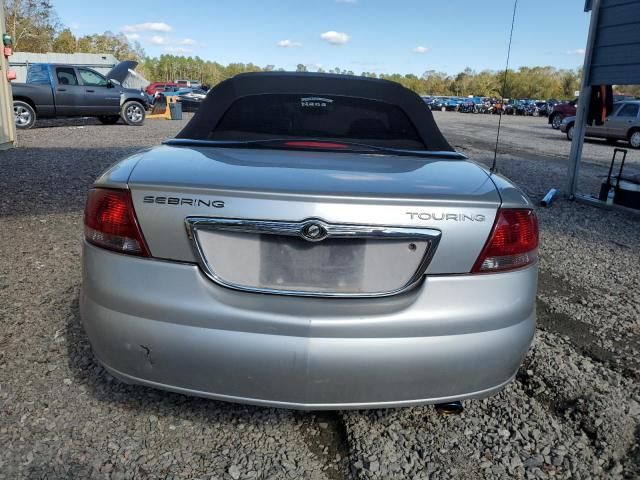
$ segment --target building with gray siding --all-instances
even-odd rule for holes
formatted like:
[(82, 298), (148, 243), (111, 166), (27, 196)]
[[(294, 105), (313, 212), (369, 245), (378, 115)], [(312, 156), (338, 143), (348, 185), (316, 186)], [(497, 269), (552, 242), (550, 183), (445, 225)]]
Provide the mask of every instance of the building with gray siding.
[(591, 11), (595, 6), (599, 7), (595, 28), (588, 81), (589, 85), (611, 85), (640, 84), (640, 0), (598, 0), (586, 0), (585, 11)]
[[(115, 65), (119, 63), (118, 59), (112, 54), (102, 54), (80, 53), (69, 54), (61, 53), (43, 53), (15, 52), (9, 59), (9, 67), (16, 72), (16, 82), (25, 82), (27, 69), (28, 65), (32, 63), (47, 63), (73, 65), (87, 67), (93, 69), (105, 76)], [(130, 88), (143, 89), (150, 83), (137, 72), (131, 71), (123, 85)]]

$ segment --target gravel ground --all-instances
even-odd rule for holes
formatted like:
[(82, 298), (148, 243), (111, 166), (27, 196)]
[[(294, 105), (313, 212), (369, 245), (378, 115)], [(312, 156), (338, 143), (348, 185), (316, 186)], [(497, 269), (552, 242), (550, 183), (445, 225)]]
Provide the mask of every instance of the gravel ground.
[[(0, 479), (35, 478), (111, 478), (290, 479), (597, 478), (640, 478), (640, 234), (640, 218), (559, 200), (551, 208), (539, 210), (542, 239), (538, 307), (540, 329), (515, 382), (497, 396), (481, 401), (467, 402), (462, 416), (439, 417), (431, 407), (314, 414), (227, 404), (121, 384), (95, 363), (78, 318), (79, 265), (83, 202), (88, 186), (103, 169), (125, 155), (174, 135), (184, 122), (148, 121), (143, 127), (103, 126), (89, 120), (47, 122), (37, 129), (19, 133), (19, 148), (0, 154), (0, 320), (4, 328), (0, 333)], [(518, 183), (536, 202), (551, 187), (564, 187), (569, 142), (539, 118), (505, 117), (498, 165), (501, 172)], [(436, 112), (436, 119), (451, 142), (476, 160), (491, 162), (497, 117)], [(599, 141), (585, 145), (581, 191), (596, 193), (613, 149)], [(629, 151), (629, 168), (640, 169), (640, 151)]]

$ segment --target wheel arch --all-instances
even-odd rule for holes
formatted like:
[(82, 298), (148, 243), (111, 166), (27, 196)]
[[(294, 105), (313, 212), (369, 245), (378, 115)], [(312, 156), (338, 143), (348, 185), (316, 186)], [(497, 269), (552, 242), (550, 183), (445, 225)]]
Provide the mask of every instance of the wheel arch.
[(640, 126), (634, 126), (629, 129), (627, 133), (627, 138), (631, 136), (634, 133), (640, 131)]
[(566, 127), (565, 134), (567, 138), (569, 141), (573, 141), (573, 134), (570, 135), (570, 130), (575, 128), (575, 121), (571, 121), (573, 122), (569, 122)]
[(32, 99), (28, 98), (29, 97), (18, 96), (14, 96), (12, 100), (13, 101), (21, 101), (30, 105), (32, 109), (33, 107), (34, 112), (38, 113), (37, 107), (36, 106)]
[(637, 132), (640, 132), (640, 126), (635, 126), (633, 127), (632, 127), (628, 130), (626, 138), (627, 138), (627, 141), (630, 141), (633, 134)]
[(143, 100), (143, 99), (136, 97), (127, 97), (122, 101), (122, 105), (132, 101), (141, 104), (146, 110), (146, 104)]

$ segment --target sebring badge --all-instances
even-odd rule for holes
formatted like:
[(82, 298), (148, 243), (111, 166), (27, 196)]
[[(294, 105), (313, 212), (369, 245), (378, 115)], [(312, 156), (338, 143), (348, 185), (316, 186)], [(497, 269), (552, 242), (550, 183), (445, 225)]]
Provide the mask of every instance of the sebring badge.
[(217, 208), (224, 208), (225, 204), (224, 201), (218, 200), (205, 200), (197, 198), (168, 197), (163, 196), (144, 196), (143, 203), (150, 203), (172, 205), (203, 206)]
[(318, 223), (309, 223), (302, 228), (301, 234), (302, 238), (308, 241), (315, 242), (323, 240), (327, 235), (328, 233), (325, 227)]

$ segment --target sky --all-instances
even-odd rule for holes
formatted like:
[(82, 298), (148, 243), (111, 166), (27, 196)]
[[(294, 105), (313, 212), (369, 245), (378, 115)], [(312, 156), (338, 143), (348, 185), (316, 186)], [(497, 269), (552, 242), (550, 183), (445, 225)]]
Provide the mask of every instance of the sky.
[[(311, 70), (339, 68), (359, 72), (420, 74), (429, 70), (457, 73), (468, 67), (478, 71), (485, 69), (498, 70), (505, 66), (513, 0), (195, 0), (180, 2), (173, 0), (112, 0), (97, 2), (73, 0), (52, 0), (60, 21), (78, 36), (108, 31), (125, 33), (130, 39), (139, 41), (148, 55), (155, 56), (165, 53), (196, 56), (224, 64), (233, 62), (252, 63), (262, 66), (271, 64), (291, 71), (298, 64), (307, 65)], [(560, 68), (582, 67), (590, 14), (583, 12), (584, 0), (519, 0), (512, 47), (510, 67), (551, 65)]]

